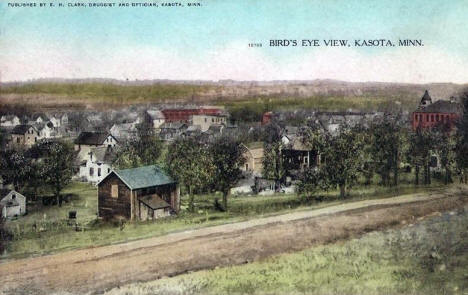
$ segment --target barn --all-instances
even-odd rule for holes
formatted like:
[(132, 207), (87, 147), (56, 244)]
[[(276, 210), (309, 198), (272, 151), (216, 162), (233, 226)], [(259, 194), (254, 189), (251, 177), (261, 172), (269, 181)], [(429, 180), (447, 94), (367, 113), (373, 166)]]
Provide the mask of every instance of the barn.
[(111, 171), (103, 180), (98, 183), (98, 217), (105, 219), (110, 219), (123, 218), (131, 220), (150, 220), (178, 213), (180, 207), (179, 188), (178, 183), (165, 173), (157, 165), (151, 165), (136, 168)]

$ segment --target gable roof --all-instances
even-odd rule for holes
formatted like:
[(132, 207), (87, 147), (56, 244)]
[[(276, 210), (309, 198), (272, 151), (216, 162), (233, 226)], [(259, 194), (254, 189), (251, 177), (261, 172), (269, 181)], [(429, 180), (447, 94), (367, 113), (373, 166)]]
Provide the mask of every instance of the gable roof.
[(462, 109), (460, 104), (458, 103), (445, 100), (439, 100), (423, 108), (419, 108), (416, 112), (431, 113), (461, 113)]
[(115, 139), (111, 134), (102, 132), (81, 132), (77, 139), (75, 140), (75, 144), (92, 145), (99, 145), (103, 144), (106, 139), (110, 136), (111, 136)]
[(109, 175), (114, 174), (120, 179), (132, 190), (133, 190), (151, 187), (169, 184), (173, 184), (178, 183), (164, 172), (163, 173), (162, 169), (155, 165), (151, 165), (149, 166), (144, 166), (136, 168), (127, 169), (121, 170), (114, 170), (100, 182), (99, 181), (98, 185), (106, 179)]
[(16, 125), (11, 132), (11, 134), (23, 135), (31, 128), (35, 129), (37, 131), (33, 126), (29, 125)]

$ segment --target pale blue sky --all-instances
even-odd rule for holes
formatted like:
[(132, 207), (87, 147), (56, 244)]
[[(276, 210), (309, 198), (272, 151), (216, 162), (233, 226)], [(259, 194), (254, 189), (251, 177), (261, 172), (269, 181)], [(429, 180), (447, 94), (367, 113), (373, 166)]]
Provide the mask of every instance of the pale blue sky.
[[(351, 80), (364, 80), (418, 82), (445, 81), (468, 82), (468, 1), (412, 1), (330, 0), (326, 1), (222, 0), (201, 1), (203, 7), (112, 8), (12, 8), (7, 6), (8, 1), (0, 0), (0, 68), (2, 81), (19, 80), (43, 77), (83, 78), (88, 77), (184, 79), (300, 79), (331, 78)], [(322, 48), (273, 48), (268, 46), (268, 39), (364, 39), (383, 38), (396, 40), (400, 38), (422, 39), (426, 46), (419, 48), (344, 48), (333, 50)], [(254, 41), (263, 42), (264, 48), (247, 48), (247, 44)], [(57, 4), (77, 1), (48, 0)], [(367, 70), (374, 66), (380, 70)], [(113, 2), (98, 0), (93, 2)]]

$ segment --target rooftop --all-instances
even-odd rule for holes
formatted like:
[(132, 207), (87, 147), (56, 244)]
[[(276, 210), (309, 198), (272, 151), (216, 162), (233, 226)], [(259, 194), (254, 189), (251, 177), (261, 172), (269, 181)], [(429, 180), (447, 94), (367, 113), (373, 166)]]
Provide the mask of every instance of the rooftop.
[(120, 170), (115, 170), (113, 171), (129, 188), (133, 190), (151, 187), (170, 184), (178, 183), (168, 175), (159, 167), (155, 165), (149, 165), (151, 166), (146, 166), (135, 168)]
[(461, 106), (459, 103), (449, 101), (445, 100), (439, 100), (425, 107), (422, 107), (418, 108), (416, 112), (431, 113), (459, 113), (462, 111)]
[(12, 134), (23, 135), (33, 126), (30, 125), (16, 125), (11, 132)]
[(75, 144), (92, 145), (100, 145), (104, 143), (104, 142), (110, 134), (109, 133), (97, 132), (81, 132), (77, 139), (75, 140)]

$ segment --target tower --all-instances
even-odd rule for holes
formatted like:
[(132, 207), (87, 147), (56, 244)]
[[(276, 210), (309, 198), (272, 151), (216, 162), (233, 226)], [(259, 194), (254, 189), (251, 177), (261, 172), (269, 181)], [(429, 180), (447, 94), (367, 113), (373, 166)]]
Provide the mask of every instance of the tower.
[(425, 92), (422, 98), (420, 103), (420, 107), (426, 107), (431, 104), (432, 104), (432, 99), (428, 92), (428, 90), (425, 90)]

